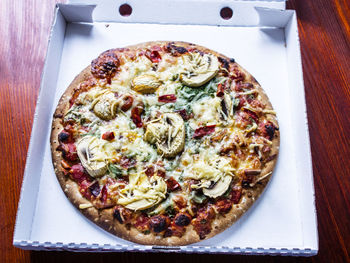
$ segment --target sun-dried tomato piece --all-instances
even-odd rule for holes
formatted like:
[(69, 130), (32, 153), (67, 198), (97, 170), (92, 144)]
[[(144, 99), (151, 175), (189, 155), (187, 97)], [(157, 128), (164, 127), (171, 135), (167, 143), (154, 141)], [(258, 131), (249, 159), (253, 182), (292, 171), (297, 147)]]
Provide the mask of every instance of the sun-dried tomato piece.
[(134, 107), (131, 111), (131, 117), (133, 121), (136, 126), (136, 127), (140, 128), (144, 125), (143, 124), (141, 117), (142, 112), (143, 114), (144, 108), (142, 103), (140, 103)]
[(109, 132), (105, 132), (102, 136), (102, 139), (110, 141), (114, 139), (115, 137), (114, 132), (107, 131)]
[(122, 101), (121, 110), (125, 112), (129, 110), (132, 106), (134, 100), (132, 96), (130, 95), (125, 95), (122, 97)]
[(198, 139), (206, 135), (213, 133), (215, 130), (216, 125), (211, 125), (207, 126), (204, 126), (196, 129), (194, 133), (193, 138)]
[(158, 51), (154, 50), (153, 51), (149, 50), (146, 50), (145, 55), (146, 57), (152, 61), (152, 63), (156, 63), (160, 62), (162, 58), (161, 57)]
[(163, 95), (158, 97), (158, 101), (160, 102), (167, 103), (175, 102), (176, 100), (177, 99), (175, 94), (166, 94), (168, 95)]
[(172, 192), (174, 191), (181, 190), (181, 187), (179, 183), (172, 177), (171, 177), (166, 180), (167, 188), (168, 190)]

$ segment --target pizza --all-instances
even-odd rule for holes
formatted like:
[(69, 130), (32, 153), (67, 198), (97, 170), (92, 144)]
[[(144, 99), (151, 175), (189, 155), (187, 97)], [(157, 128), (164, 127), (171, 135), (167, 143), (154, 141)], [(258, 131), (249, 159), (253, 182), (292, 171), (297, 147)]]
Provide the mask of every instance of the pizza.
[(271, 177), (279, 147), (279, 130), (275, 112), (265, 93), (255, 78), (232, 59), (202, 46), (184, 42), (159, 41), (143, 43), (132, 46), (107, 50), (100, 55), (73, 80), (60, 99), (53, 117), (51, 140), (52, 157), (55, 173), (66, 196), (82, 214), (107, 231), (123, 239), (142, 244), (165, 245), (186, 245), (210, 238), (228, 228), (248, 210), (263, 191)]

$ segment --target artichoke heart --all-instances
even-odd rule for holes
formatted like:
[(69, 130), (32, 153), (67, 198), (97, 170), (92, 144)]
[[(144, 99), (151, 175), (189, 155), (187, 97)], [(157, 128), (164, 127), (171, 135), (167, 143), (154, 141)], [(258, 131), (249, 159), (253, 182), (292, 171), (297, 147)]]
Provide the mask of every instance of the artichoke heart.
[(145, 141), (146, 141), (152, 144), (156, 144), (158, 152), (167, 158), (175, 157), (179, 153), (184, 149), (185, 141), (185, 129), (184, 122), (181, 116), (177, 113), (164, 113), (158, 120), (147, 125), (147, 129), (144, 137)]
[(98, 152), (98, 147), (99, 143), (97, 138), (92, 136), (84, 136), (77, 144), (77, 153), (82, 165), (86, 170), (89, 174), (90, 176), (95, 177), (99, 177), (106, 173), (107, 169), (107, 165), (104, 161), (100, 161), (92, 160)]
[(216, 56), (210, 54), (206, 54), (202, 55), (198, 52), (194, 52), (183, 56), (182, 58), (185, 72), (181, 74), (180, 80), (186, 85), (193, 87), (197, 87), (201, 86), (206, 83), (214, 77), (218, 73), (219, 69), (219, 62)]
[(210, 188), (203, 188), (203, 194), (209, 197), (215, 198), (220, 196), (224, 194), (228, 189), (232, 180), (232, 177), (230, 176), (225, 176), (216, 182), (214, 186)]
[(94, 113), (100, 118), (104, 120), (110, 120), (116, 117), (117, 112), (118, 102), (115, 96), (112, 92), (108, 92), (104, 94), (95, 99), (92, 104), (91, 108), (93, 108)]
[(134, 210), (143, 210), (151, 207), (161, 202), (166, 196), (167, 186), (163, 178), (155, 175), (149, 178), (143, 172), (138, 174), (131, 174), (129, 177), (129, 184), (125, 188), (120, 191), (120, 197), (117, 202), (119, 204), (124, 206), (129, 209)]
[(144, 74), (145, 75), (140, 75), (136, 77), (132, 80), (132, 89), (140, 93), (145, 94), (154, 93), (158, 88), (161, 84), (160, 80), (156, 77), (152, 75)]

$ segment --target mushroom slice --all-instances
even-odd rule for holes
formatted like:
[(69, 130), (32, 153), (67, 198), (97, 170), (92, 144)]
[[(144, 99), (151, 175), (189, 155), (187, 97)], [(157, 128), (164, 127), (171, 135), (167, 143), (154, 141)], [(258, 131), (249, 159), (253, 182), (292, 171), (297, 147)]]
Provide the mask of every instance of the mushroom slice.
[(181, 80), (185, 85), (193, 87), (198, 87), (204, 84), (210, 80), (218, 73), (219, 69), (219, 62), (216, 56), (210, 54), (206, 54), (202, 55), (198, 52), (194, 52), (187, 55), (182, 56), (185, 72), (181, 74)]
[(230, 176), (226, 176), (217, 181), (213, 188), (209, 189), (210, 188), (203, 188), (203, 192), (206, 196), (214, 198), (218, 197), (222, 195), (226, 192), (229, 187), (232, 180), (232, 177)]
[(117, 112), (118, 102), (115, 96), (112, 92), (108, 92), (99, 97), (92, 103), (92, 107), (95, 114), (100, 118), (104, 120), (110, 120), (114, 118), (115, 118)]
[(145, 75), (140, 75), (136, 77), (132, 80), (132, 89), (138, 92), (143, 94), (154, 93), (158, 88), (161, 84), (160, 80), (156, 77), (152, 75), (144, 74)]
[(97, 152), (98, 140), (96, 137), (90, 136), (84, 136), (77, 144), (77, 153), (80, 160), (83, 166), (89, 174), (90, 176), (95, 177), (99, 177), (106, 173), (107, 169), (107, 165), (105, 162), (101, 161), (93, 161), (89, 160), (92, 159)]
[(144, 139), (152, 144), (156, 144), (159, 154), (162, 154), (165, 158), (170, 158), (175, 156), (183, 150), (185, 143), (185, 129), (184, 122), (181, 116), (177, 113), (165, 113), (158, 121), (148, 124)]

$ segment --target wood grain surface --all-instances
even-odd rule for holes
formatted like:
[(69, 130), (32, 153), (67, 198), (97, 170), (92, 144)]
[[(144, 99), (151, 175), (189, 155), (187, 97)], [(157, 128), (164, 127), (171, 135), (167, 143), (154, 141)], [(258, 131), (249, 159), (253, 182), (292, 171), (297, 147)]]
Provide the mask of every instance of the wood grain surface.
[(319, 255), (310, 258), (241, 256), (219, 255), (196, 255), (128, 253), (97, 254), (58, 252), (33, 252), (20, 250), (12, 246), (12, 240), (17, 206), (28, 147), (41, 74), (46, 53), (47, 43), (55, 2), (64, 2), (64, 0), (0, 0), (0, 7), (0, 170), (1, 175), (0, 192), (0, 262), (156, 262), (277, 262), (350, 262), (350, 171), (349, 167), (350, 153), (349, 135), (350, 131), (349, 111), (350, 99), (350, 0), (291, 0), (287, 3), (288, 8), (297, 10), (304, 75), (313, 164), (318, 216), (320, 246)]

